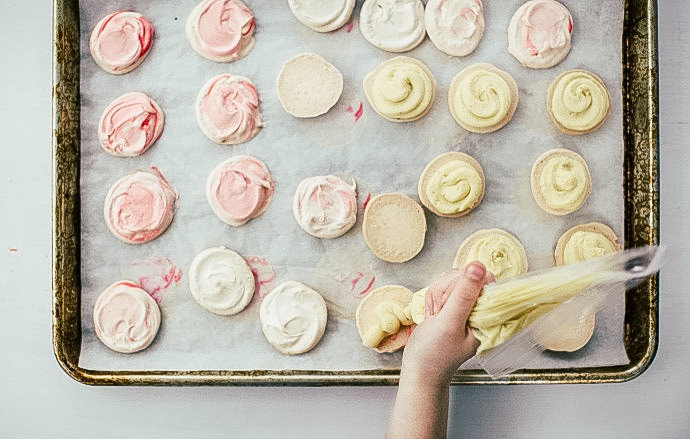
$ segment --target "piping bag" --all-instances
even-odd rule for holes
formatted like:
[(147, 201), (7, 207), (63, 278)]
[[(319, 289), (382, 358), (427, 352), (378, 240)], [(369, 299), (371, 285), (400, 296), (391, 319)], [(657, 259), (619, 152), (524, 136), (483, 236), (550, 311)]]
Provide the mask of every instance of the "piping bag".
[[(521, 276), (486, 285), (475, 305), (468, 320), (469, 325), (480, 343), (475, 359), (493, 380), (502, 377), (525, 366), (545, 349), (538, 340), (571, 324), (584, 314), (596, 312), (603, 307), (610, 298), (624, 294), (627, 289), (635, 287), (651, 275), (659, 271), (663, 263), (665, 248), (656, 246), (629, 249), (583, 262), (532, 272)], [(415, 324), (424, 320), (425, 288), (414, 295), (410, 308)]]

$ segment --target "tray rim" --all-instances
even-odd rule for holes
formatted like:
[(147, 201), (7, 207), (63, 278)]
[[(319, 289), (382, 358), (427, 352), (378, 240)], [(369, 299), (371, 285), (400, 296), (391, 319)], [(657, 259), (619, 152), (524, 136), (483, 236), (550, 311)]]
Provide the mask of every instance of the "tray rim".
[[(208, 385), (265, 386), (325, 386), (396, 385), (399, 379), (399, 370), (314, 371), (306, 370), (175, 370), (115, 371), (86, 369), (78, 365), (81, 337), (80, 282), (79, 137), (79, 0), (53, 0), (52, 157), (52, 337), (54, 354), (59, 365), (73, 379), (86, 385), (126, 385), (175, 386)], [(626, 247), (659, 244), (659, 177), (657, 0), (625, 0), (623, 47), (625, 242)], [(452, 385), (473, 384), (589, 384), (631, 381), (646, 371), (653, 361), (658, 345), (658, 274), (626, 294), (626, 349), (635, 345), (634, 359), (628, 365), (565, 369), (520, 370), (502, 379), (492, 380), (484, 371), (460, 370), (452, 380)], [(629, 313), (635, 307), (645, 310), (640, 321), (645, 326), (644, 334), (628, 323)]]

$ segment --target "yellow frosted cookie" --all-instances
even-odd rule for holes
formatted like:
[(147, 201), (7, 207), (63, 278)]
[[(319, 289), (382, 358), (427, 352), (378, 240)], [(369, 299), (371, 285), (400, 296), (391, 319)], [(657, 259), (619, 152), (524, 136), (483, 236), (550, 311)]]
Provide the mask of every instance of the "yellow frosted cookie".
[(458, 250), (452, 268), (461, 268), (473, 261), (479, 261), (493, 274), (496, 280), (510, 278), (527, 272), (528, 268), (527, 256), (523, 246), (518, 239), (511, 234), (501, 229), (483, 229), (472, 234), (463, 241)]
[(571, 135), (579, 135), (593, 132), (602, 125), (610, 112), (610, 95), (602, 79), (593, 73), (583, 70), (569, 70), (559, 75), (549, 86), (547, 100), (547, 107), (552, 120), (563, 133)]
[(539, 156), (533, 166), (531, 174), (531, 187), (534, 198), (538, 205), (547, 212), (556, 215), (565, 215), (576, 211), (585, 203), (591, 192), (591, 178), (587, 164), (581, 156), (573, 151), (565, 149), (552, 149)]
[(368, 293), (360, 303), (356, 311), (356, 325), (363, 344), (379, 352), (393, 352), (405, 346), (414, 326), (410, 308), (413, 297), (413, 293), (405, 287), (397, 285), (387, 285), (376, 289)]
[(477, 161), (469, 155), (459, 152), (448, 152), (438, 156), (427, 165), (420, 177), (418, 185), (418, 192), (420, 200), (425, 207), (435, 214), (444, 217), (459, 217), (465, 215), (479, 205), (484, 195), (485, 181), (483, 170)]

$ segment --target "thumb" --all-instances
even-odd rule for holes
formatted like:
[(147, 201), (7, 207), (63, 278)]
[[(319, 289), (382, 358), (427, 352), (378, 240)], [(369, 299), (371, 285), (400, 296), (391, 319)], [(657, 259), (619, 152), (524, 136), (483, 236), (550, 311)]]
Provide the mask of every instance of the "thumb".
[(460, 324), (464, 327), (478, 297), (485, 283), (486, 269), (482, 263), (475, 261), (467, 265), (464, 270), (462, 277), (453, 285), (446, 303), (441, 312), (445, 311), (456, 324)]

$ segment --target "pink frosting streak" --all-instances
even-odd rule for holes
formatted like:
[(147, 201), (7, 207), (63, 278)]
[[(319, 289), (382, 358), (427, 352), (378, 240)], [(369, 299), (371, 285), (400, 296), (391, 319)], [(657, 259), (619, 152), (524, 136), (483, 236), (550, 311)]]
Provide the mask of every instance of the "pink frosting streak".
[(105, 151), (115, 156), (130, 157), (141, 155), (157, 140), (163, 130), (164, 118), (159, 106), (144, 93), (132, 92), (121, 96), (114, 101), (105, 109), (99, 124), (99, 140)]
[(127, 11), (118, 11), (111, 14), (102, 19), (92, 32), (90, 43), (92, 53), (97, 62), (107, 70), (113, 73), (124, 73), (134, 67), (146, 56), (152, 45), (154, 30), (152, 23), (145, 17), (139, 13)]
[(233, 57), (238, 58), (244, 55), (244, 52), (250, 48), (251, 41), (255, 26), (255, 21), (252, 11), (239, 0), (206, 0), (201, 8), (197, 21), (197, 25), (201, 47), (210, 55), (222, 57)]
[(521, 30), (523, 39), (523, 44), (532, 56), (536, 56), (547, 51), (564, 47), (567, 43), (567, 39), (572, 30), (572, 22), (569, 12), (559, 3), (551, 1), (535, 1), (530, 7), (525, 10), (521, 20), (523, 26)]

